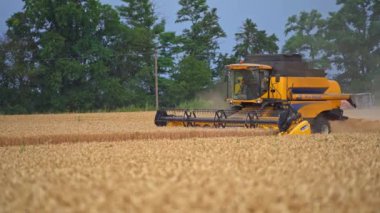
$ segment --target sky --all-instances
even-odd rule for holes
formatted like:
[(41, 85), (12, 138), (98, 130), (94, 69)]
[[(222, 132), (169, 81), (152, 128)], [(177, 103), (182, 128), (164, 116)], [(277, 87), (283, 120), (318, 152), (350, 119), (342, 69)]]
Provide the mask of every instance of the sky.
[[(310, 11), (315, 8), (325, 16), (339, 9), (334, 0), (208, 0), (209, 7), (217, 8), (217, 13), (220, 19), (220, 23), (223, 29), (226, 33), (227, 37), (220, 40), (221, 52), (227, 53), (231, 53), (232, 49), (235, 44), (235, 33), (239, 31), (245, 19), (250, 18), (257, 24), (260, 30), (264, 30), (269, 34), (275, 33), (279, 40), (278, 44), (281, 49), (287, 39), (284, 33), (285, 27), (288, 17), (295, 15), (302, 11)], [(178, 35), (182, 32), (184, 25), (175, 23), (176, 17), (176, 13), (179, 9), (178, 1), (172, 0), (152, 0), (155, 6), (156, 12), (159, 17), (166, 20), (166, 31), (175, 31)], [(22, 10), (23, 6), (22, 0), (0, 0), (0, 34), (6, 33), (6, 20), (14, 13)], [(122, 0), (100, 0), (102, 3), (114, 5), (122, 5)]]

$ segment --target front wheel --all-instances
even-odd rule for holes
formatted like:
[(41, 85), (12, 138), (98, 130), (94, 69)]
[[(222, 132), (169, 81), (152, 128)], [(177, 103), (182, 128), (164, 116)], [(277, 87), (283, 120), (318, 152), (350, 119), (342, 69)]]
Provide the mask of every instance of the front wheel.
[(328, 134), (331, 133), (331, 127), (329, 122), (325, 117), (320, 115), (312, 120), (311, 125), (312, 133)]

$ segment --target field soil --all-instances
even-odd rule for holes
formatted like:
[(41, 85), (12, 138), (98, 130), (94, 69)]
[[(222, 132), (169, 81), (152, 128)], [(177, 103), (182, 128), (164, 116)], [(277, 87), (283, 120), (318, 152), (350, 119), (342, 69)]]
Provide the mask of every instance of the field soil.
[(333, 134), (327, 135), (295, 136), (275, 136), (272, 131), (237, 128), (228, 129), (166, 128), (155, 127), (153, 123), (154, 112), (38, 115), (0, 116), (0, 187), (2, 191), (0, 198), (0, 212), (175, 212), (357, 212), (378, 212), (380, 208), (380, 122), (375, 119), (370, 120), (352, 111), (345, 114), (358, 115), (346, 121), (332, 122)]

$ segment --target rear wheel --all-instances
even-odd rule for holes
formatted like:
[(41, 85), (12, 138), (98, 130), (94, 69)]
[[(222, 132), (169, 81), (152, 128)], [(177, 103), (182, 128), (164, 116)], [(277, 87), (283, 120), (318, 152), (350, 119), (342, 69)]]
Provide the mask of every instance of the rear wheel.
[(329, 134), (331, 131), (331, 127), (329, 121), (324, 116), (320, 115), (319, 116), (313, 119), (311, 123), (312, 132), (315, 133), (325, 134)]

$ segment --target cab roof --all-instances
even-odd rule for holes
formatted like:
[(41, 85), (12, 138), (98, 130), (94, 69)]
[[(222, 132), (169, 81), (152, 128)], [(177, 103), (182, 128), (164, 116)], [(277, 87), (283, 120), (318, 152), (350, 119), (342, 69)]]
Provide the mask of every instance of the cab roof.
[(227, 65), (227, 68), (230, 70), (249, 70), (251, 67), (251, 69), (260, 70), (272, 70), (272, 67), (268, 65), (261, 64), (249, 63), (241, 63), (237, 64), (233, 64)]

